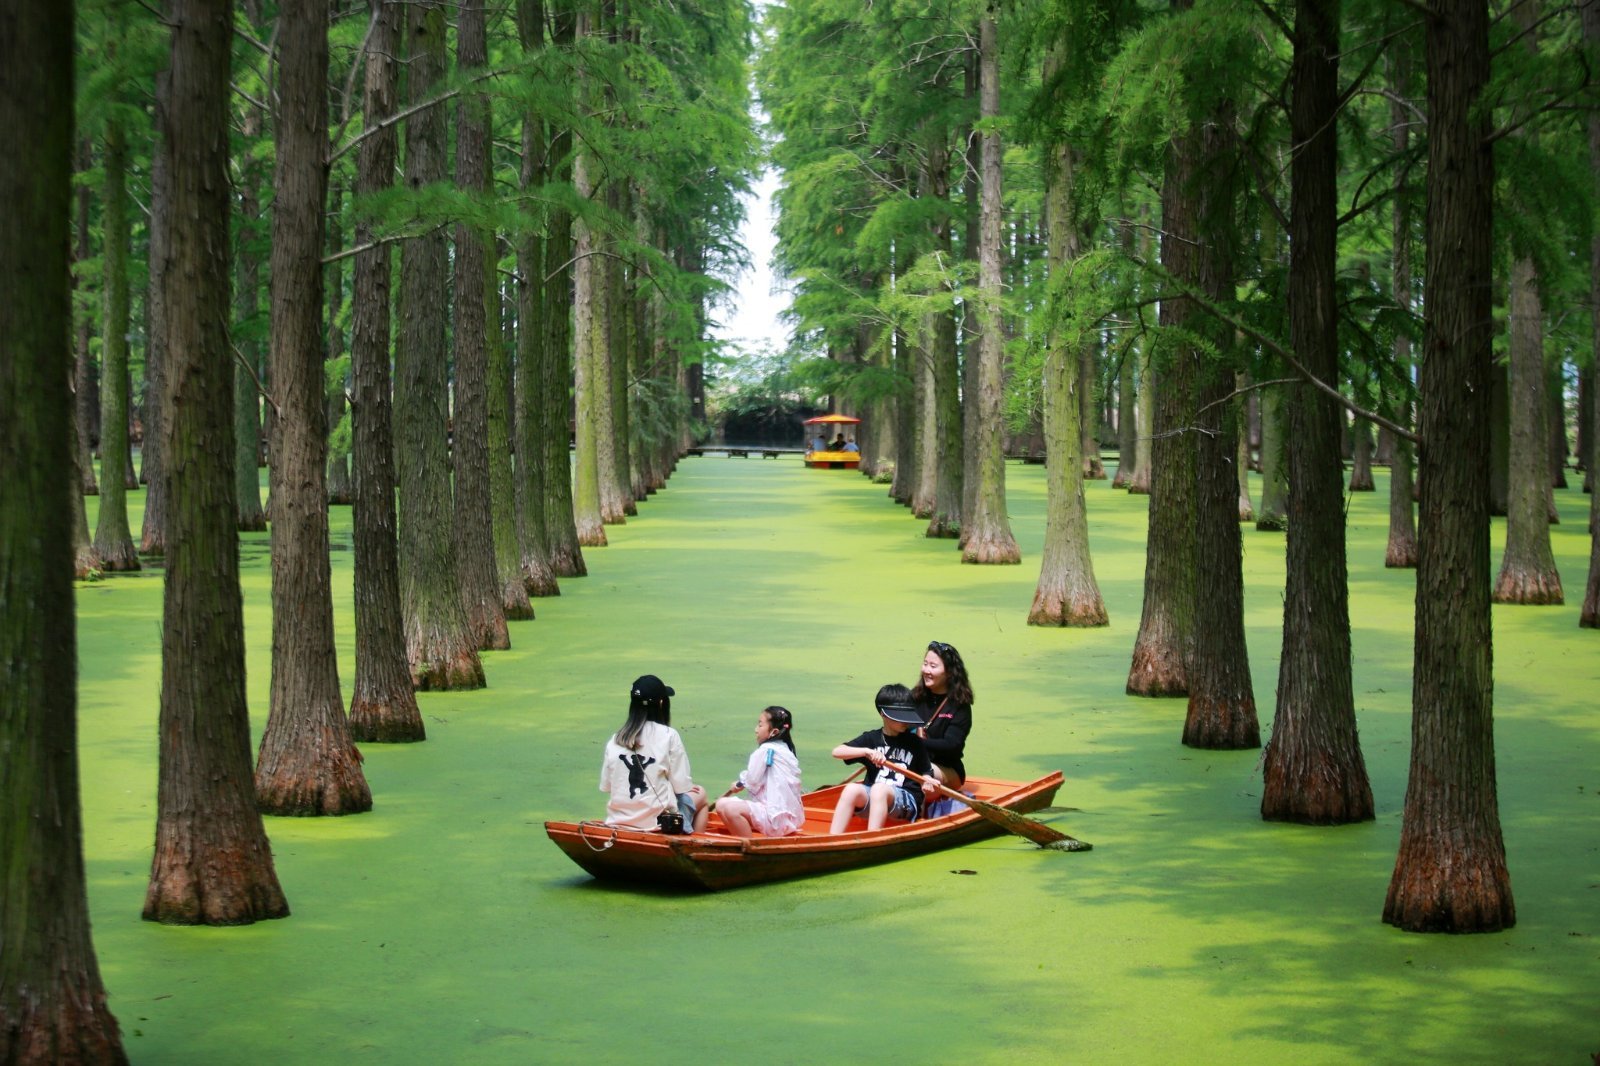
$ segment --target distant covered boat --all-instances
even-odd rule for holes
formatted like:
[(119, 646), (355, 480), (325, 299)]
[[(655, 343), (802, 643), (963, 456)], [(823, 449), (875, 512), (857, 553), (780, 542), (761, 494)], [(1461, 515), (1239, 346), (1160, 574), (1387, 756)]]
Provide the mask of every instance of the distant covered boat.
[[(720, 832), (721, 824), (713, 813), (707, 833), (671, 836), (607, 825), (600, 821), (544, 823), (548, 835), (573, 861), (596, 878), (654, 885), (713, 890), (819, 874), (902, 859), (998, 835), (1002, 829), (966, 807), (958, 807), (955, 813), (867, 832), (862, 819), (854, 819), (851, 827), (861, 831), (830, 834), (831, 818), (843, 784), (812, 791), (802, 797), (807, 819), (800, 833), (788, 836), (740, 838)], [(1064, 778), (1059, 770), (1035, 781), (1024, 783), (970, 777), (963, 788), (980, 799), (1023, 815), (1050, 806)]]
[[(830, 447), (820, 450), (811, 447), (812, 442), (808, 440), (804, 461), (806, 466), (817, 468), (857, 468), (861, 458), (858, 451), (837, 450)], [(828, 414), (806, 419), (804, 425), (821, 427), (825, 432), (828, 427), (842, 427), (848, 425), (860, 425), (861, 419), (851, 416), (839, 414)]]

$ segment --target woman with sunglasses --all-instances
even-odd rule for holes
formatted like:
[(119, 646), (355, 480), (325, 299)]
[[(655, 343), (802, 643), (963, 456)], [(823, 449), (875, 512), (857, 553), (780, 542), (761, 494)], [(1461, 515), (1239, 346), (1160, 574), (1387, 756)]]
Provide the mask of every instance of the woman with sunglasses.
[(963, 759), (965, 744), (972, 725), (971, 708), (974, 698), (964, 662), (955, 647), (942, 642), (929, 642), (922, 664), (919, 681), (912, 691), (912, 698), (923, 718), (923, 726), (918, 730), (933, 763), (933, 774), (946, 787), (959, 791), (966, 781)]

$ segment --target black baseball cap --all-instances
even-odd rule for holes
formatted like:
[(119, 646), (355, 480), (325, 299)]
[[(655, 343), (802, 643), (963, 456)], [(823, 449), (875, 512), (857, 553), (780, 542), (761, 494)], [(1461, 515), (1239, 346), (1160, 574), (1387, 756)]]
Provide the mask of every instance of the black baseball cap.
[(633, 682), (631, 693), (632, 699), (643, 701), (658, 701), (675, 695), (675, 689), (665, 685), (656, 675), (643, 675)]
[(895, 722), (912, 725), (923, 725), (923, 720), (919, 710), (914, 704), (908, 703), (875, 701), (876, 708), (881, 716)]

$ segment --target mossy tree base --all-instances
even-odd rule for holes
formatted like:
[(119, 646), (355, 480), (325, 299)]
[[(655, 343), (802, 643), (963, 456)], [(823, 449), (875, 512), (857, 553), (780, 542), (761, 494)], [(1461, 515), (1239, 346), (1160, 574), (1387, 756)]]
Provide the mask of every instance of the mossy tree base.
[(1231, 698), (1190, 696), (1182, 738), (1183, 745), (1191, 748), (1211, 750), (1247, 750), (1261, 747), (1260, 730), (1254, 699), (1250, 697)]
[(372, 808), (371, 790), (361, 769), (362, 756), (351, 743), (341, 707), (328, 708), (327, 714), (339, 715), (339, 724), (323, 726), (314, 741), (308, 742), (303, 738), (281, 745), (272, 745), (264, 738), (262, 759), (255, 772), (255, 785), (259, 810), (264, 814), (292, 816), (334, 816), (367, 812)]
[(412, 661), (410, 666), (413, 686), (416, 691), (439, 691), (468, 690), (486, 687), (486, 680), (481, 661), (476, 650), (467, 649), (450, 656), (425, 662)]
[(1352, 824), (1372, 820), (1375, 816), (1373, 793), (1363, 763), (1358, 754), (1353, 763), (1336, 758), (1324, 750), (1302, 751), (1286, 738), (1275, 737), (1263, 758), (1264, 785), (1261, 812), (1262, 820), (1321, 826)]
[(1502, 569), (1493, 590), (1492, 601), (1498, 603), (1528, 605), (1560, 605), (1564, 603), (1564, 595), (1559, 572), (1553, 568), (1546, 570), (1507, 567)]
[(1098, 590), (1039, 589), (1036, 593), (1027, 621), (1028, 625), (1083, 628), (1103, 627), (1109, 624), (1109, 618)]
[(549, 560), (551, 569), (559, 578), (582, 577), (587, 576), (587, 568), (580, 548), (575, 544), (569, 548), (552, 548)]
[(349, 727), (352, 740), (359, 743), (411, 743), (425, 741), (426, 731), (413, 693), (408, 690), (402, 694), (397, 693), (389, 700), (359, 695), (352, 701), (349, 716)]
[(1502, 848), (1485, 842), (1464, 846), (1425, 838), (1409, 848), (1403, 844), (1383, 909), (1383, 921), (1409, 932), (1473, 933), (1496, 932), (1513, 927), (1517, 919)]
[(1187, 669), (1182, 651), (1168, 642), (1151, 639), (1136, 644), (1125, 690), (1128, 695), (1157, 698), (1186, 696), (1188, 692)]
[(1008, 531), (986, 533), (974, 532), (965, 543), (961, 562), (980, 565), (1016, 565), (1021, 563), (1020, 549)]
[(1415, 569), (1418, 564), (1418, 546), (1414, 535), (1401, 536), (1391, 533), (1386, 549), (1385, 566), (1391, 569)]

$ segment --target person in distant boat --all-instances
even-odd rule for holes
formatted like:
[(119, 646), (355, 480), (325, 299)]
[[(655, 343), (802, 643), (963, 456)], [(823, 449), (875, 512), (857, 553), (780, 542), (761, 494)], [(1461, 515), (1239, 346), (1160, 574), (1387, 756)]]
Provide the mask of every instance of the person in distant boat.
[(859, 449), (853, 439), (846, 441), (843, 447), (844, 452), (858, 453)]
[(627, 721), (606, 743), (599, 780), (600, 791), (608, 793), (606, 823), (651, 832), (661, 828), (660, 816), (667, 811), (681, 815), (683, 834), (703, 829), (708, 813), (705, 791), (692, 782), (689, 762), (679, 734), (670, 725), (670, 699), (676, 692), (653, 675), (643, 675), (632, 684)]
[(919, 683), (911, 690), (911, 700), (918, 708), (921, 718), (917, 732), (923, 740), (933, 764), (933, 775), (946, 787), (959, 792), (965, 782), (964, 747), (971, 730), (973, 693), (963, 658), (953, 646), (939, 641), (931, 641), (922, 662)]
[(827, 443), (823, 434), (819, 432), (810, 443), (810, 450), (815, 451), (822, 451), (827, 450)]
[(835, 438), (833, 442), (829, 445), (828, 450), (833, 451), (845, 451), (845, 438), (841, 432)]
[[(782, 706), (769, 706), (760, 712), (755, 729), (756, 748), (749, 758), (746, 769), (714, 805), (731, 834), (747, 838), (756, 833), (766, 836), (784, 836), (798, 833), (804, 822), (800, 767), (792, 738), (792, 713)], [(734, 793), (747, 792), (747, 798), (737, 798)]]
[(881, 727), (863, 733), (833, 750), (832, 756), (846, 762), (866, 765), (865, 780), (844, 785), (833, 815), (830, 833), (843, 833), (853, 817), (865, 814), (868, 830), (881, 829), (890, 819), (911, 822), (920, 814), (923, 798), (920, 780), (904, 775), (887, 764), (896, 763), (918, 774), (927, 774), (932, 766), (922, 740), (915, 731), (923, 720), (906, 686), (891, 683), (879, 689), (874, 702), (881, 719)]

